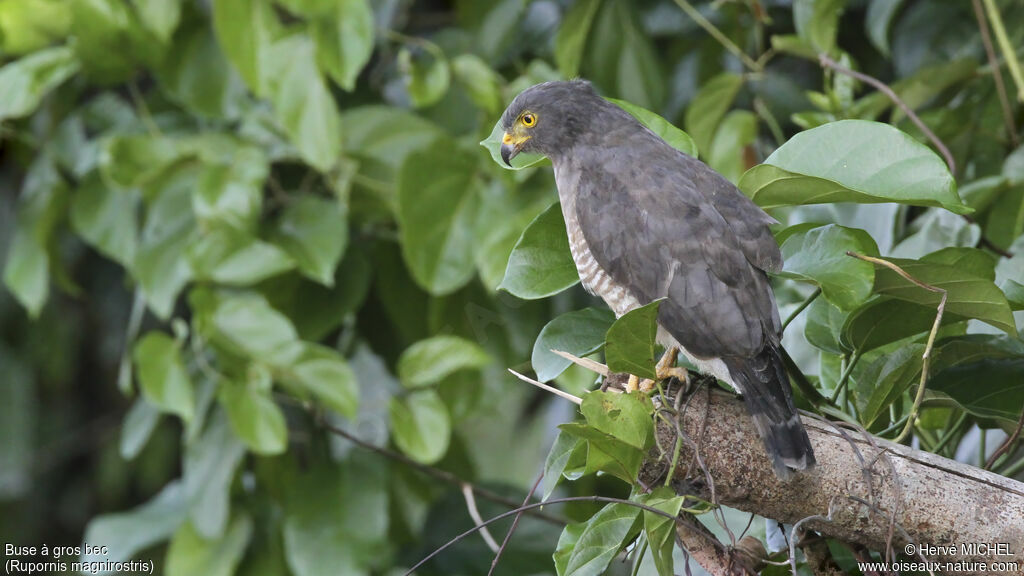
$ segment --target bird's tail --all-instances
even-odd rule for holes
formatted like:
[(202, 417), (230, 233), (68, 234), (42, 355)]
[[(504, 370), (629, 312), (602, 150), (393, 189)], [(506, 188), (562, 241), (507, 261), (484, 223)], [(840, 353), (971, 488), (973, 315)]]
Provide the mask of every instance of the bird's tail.
[(816, 462), (811, 444), (793, 403), (792, 394), (780, 350), (777, 344), (769, 342), (754, 358), (729, 357), (723, 358), (733, 380), (742, 393), (748, 410), (770, 456), (776, 473), (780, 478), (788, 478), (793, 470), (803, 470), (812, 468)]

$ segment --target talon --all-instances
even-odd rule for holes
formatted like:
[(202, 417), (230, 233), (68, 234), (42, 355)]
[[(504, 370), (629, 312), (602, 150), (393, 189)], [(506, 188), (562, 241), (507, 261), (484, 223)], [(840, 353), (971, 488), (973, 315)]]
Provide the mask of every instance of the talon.
[(624, 387), (626, 393), (631, 393), (635, 391), (639, 388), (640, 378), (634, 375), (630, 375)]
[(688, 370), (683, 367), (679, 367), (675, 365), (678, 357), (679, 349), (675, 346), (670, 346), (656, 365), (656, 376), (659, 381), (668, 379), (674, 377), (684, 383), (688, 383), (689, 379)]
[(656, 384), (654, 380), (648, 379), (642, 379), (639, 383), (638, 389), (643, 393), (648, 394), (655, 389)]

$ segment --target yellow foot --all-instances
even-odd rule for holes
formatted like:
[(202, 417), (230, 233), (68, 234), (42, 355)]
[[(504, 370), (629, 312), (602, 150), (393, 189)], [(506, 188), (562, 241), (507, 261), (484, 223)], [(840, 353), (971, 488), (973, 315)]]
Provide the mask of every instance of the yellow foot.
[(675, 377), (683, 383), (687, 383), (689, 379), (687, 369), (675, 365), (678, 357), (679, 349), (673, 346), (667, 349), (665, 353), (656, 365), (656, 377), (660, 381)]
[(640, 383), (640, 379), (635, 375), (631, 374), (625, 384), (624, 389), (625, 393), (631, 393), (639, 389)]

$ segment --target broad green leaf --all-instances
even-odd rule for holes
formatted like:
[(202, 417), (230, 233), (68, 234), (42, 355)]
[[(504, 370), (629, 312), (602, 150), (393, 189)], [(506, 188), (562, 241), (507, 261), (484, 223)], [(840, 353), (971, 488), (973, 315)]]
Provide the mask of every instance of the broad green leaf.
[(754, 113), (744, 110), (734, 110), (726, 114), (716, 131), (711, 146), (706, 155), (707, 164), (734, 183), (738, 182), (747, 167), (745, 150), (756, 141), (758, 130), (758, 118)]
[(658, 487), (653, 492), (639, 496), (639, 502), (665, 512), (671, 517), (662, 516), (649, 511), (643, 511), (644, 523), (644, 529), (654, 562), (659, 575), (674, 575), (672, 553), (675, 547), (676, 523), (674, 519), (679, 513), (685, 500), (685, 496), (676, 495), (672, 490), (666, 487)]
[(866, 398), (861, 413), (863, 425), (870, 427), (881, 415), (888, 414), (888, 407), (900, 398), (911, 384), (918, 381), (922, 366), (923, 344), (913, 344), (899, 348), (892, 353), (881, 356), (858, 375), (858, 385), (871, 390), (870, 396)]
[(452, 374), (461, 370), (478, 369), (487, 365), (491, 360), (486, 351), (474, 342), (455, 336), (436, 336), (431, 338), (417, 342), (404, 351), (397, 362), (397, 371), (400, 382), (407, 388), (415, 388), (439, 383)]
[(790, 235), (781, 246), (784, 264), (780, 276), (812, 283), (820, 287), (824, 298), (842, 310), (850, 310), (860, 305), (871, 295), (875, 277), (874, 266), (870, 263), (848, 256), (848, 251), (874, 256), (878, 256), (878, 250), (872, 238), (865, 231), (834, 225), (827, 225)]
[(260, 390), (243, 383), (228, 382), (224, 381), (220, 384), (219, 400), (226, 411), (234, 434), (253, 452), (262, 455), (274, 455), (283, 453), (287, 447), (288, 432), (284, 415), (267, 390)]
[(434, 390), (422, 390), (403, 396), (392, 398), (390, 405), (390, 417), (393, 438), (399, 449), (415, 461), (425, 464), (433, 464), (442, 458), (447, 451), (451, 433), (451, 425), (448, 409)]
[(211, 418), (204, 432), (196, 441), (186, 446), (183, 467), (184, 471), (183, 478), (189, 511), (190, 525), (203, 539), (218, 539), (225, 535), (230, 515), (231, 485), (238, 467), (245, 453), (245, 447), (231, 431), (225, 412), (218, 410)]
[(325, 286), (334, 286), (335, 271), (348, 243), (347, 206), (336, 200), (306, 195), (298, 198), (287, 206), (278, 221), (273, 239), (275, 243), (285, 249), (296, 262), (304, 275)]
[[(234, 118), (238, 116), (245, 93), (245, 86), (225, 56), (212, 30), (207, 27), (197, 27), (178, 34), (173, 49), (168, 50), (162, 62), (154, 70), (161, 87), (168, 97), (201, 117), (214, 118)], [(155, 3), (162, 0), (151, 0)]]
[(652, 447), (654, 439), (653, 435), (654, 429), (652, 415), (654, 408), (651, 400), (647, 395), (640, 393), (625, 394), (609, 392), (594, 391), (585, 395), (580, 409), (588, 424), (599, 431), (606, 433), (640, 450), (646, 450)]
[(402, 48), (397, 57), (398, 67), (404, 78), (405, 85), (411, 104), (417, 108), (424, 108), (436, 104), (448, 91), (451, 81), (451, 71), (448, 61), (441, 52), (425, 51), (415, 54), (407, 48)]
[[(1012, 334), (1016, 333), (1014, 318), (1006, 298), (993, 281), (971, 275), (963, 263), (958, 267), (933, 262), (898, 259), (888, 259), (911, 276), (924, 283), (947, 291), (946, 312), (966, 318), (975, 318)], [(937, 306), (941, 298), (940, 294), (923, 289), (904, 279), (888, 267), (876, 266), (874, 292), (928, 306)]]
[[(605, 4), (602, 10), (603, 29), (599, 26), (596, 38), (602, 38), (607, 42), (609, 29), (613, 29), (622, 43), (614, 57), (600, 64), (606, 69), (609, 76), (614, 72), (614, 93), (621, 95), (626, 100), (650, 109), (660, 109), (664, 101), (665, 93), (665, 74), (658, 59), (658, 54), (651, 38), (647, 35), (639, 18), (631, 3), (620, 0), (613, 0)], [(594, 50), (591, 67), (598, 63), (597, 58), (604, 55)]]
[(410, 154), (432, 145), (442, 137), (444, 133), (438, 126), (427, 120), (408, 111), (392, 107), (379, 105), (371, 105), (346, 109), (342, 114), (342, 123), (345, 129), (344, 150), (346, 154), (372, 160), (393, 170), (397, 171)]
[(262, 208), (263, 188), (269, 172), (269, 160), (261, 150), (250, 146), (239, 146), (233, 148), (229, 163), (221, 163), (204, 166), (192, 199), (193, 209), (198, 220), (206, 225), (217, 224), (224, 224), (241, 231), (252, 232), (256, 230)]
[(159, 421), (161, 414), (159, 410), (146, 400), (144, 396), (140, 396), (135, 400), (124, 419), (120, 433), (119, 450), (121, 457), (128, 461), (133, 460), (138, 455), (148, 442)]
[(317, 345), (307, 344), (299, 357), (280, 376), (283, 382), (299, 387), (310, 393), (325, 406), (350, 419), (357, 417), (359, 402), (359, 387), (354, 373), (348, 364), (335, 350)]
[(547, 500), (559, 482), (572, 454), (581, 443), (580, 439), (560, 430), (545, 461), (543, 478), (540, 490), (543, 500)]
[(554, 59), (563, 77), (568, 78), (573, 78), (577, 76), (592, 24), (597, 11), (601, 4), (601, 0), (583, 0), (573, 4), (566, 13), (555, 37), (554, 52)]
[(524, 152), (517, 154), (511, 161), (511, 166), (506, 165), (501, 158), (500, 152), (504, 131), (500, 118), (495, 124), (488, 138), (480, 142), (480, 145), (487, 149), (490, 154), (493, 161), (504, 169), (515, 170), (519, 170), (530, 167), (543, 162), (547, 158), (540, 154)]
[(283, 538), (288, 567), (294, 576), (369, 575), (372, 567), (380, 565), (381, 558), (389, 552), (387, 537), (389, 525), (389, 489), (393, 488), (387, 464), (374, 456), (353, 453), (342, 463), (318, 462), (300, 474), (289, 478), (284, 508)]
[(0, 51), (8, 55), (21, 55), (38, 51), (66, 37), (70, 26), (71, 17), (64, 0), (23, 0), (15, 2), (0, 2)]
[(997, 246), (1004, 249), (1009, 248), (1017, 237), (1024, 233), (1024, 182), (1010, 187), (996, 198), (986, 216), (984, 225), (986, 237)]
[(309, 24), (312, 37), (316, 47), (317, 63), (339, 86), (348, 91), (353, 91), (358, 76), (372, 54), (374, 42), (374, 23), (373, 12), (368, 0), (342, 0), (335, 4), (334, 10), (316, 18)]
[(934, 349), (933, 359), (930, 368), (934, 374), (953, 366), (976, 362), (988, 359), (1009, 359), (1024, 358), (1024, 342), (1018, 338), (1005, 335), (971, 334), (942, 340), (936, 343)]
[(1024, 254), (1017, 254), (1009, 259), (1003, 259), (999, 262), (997, 270), (997, 280), (999, 287), (1004, 293), (1011, 306), (1015, 310), (1019, 310), (1024, 309)]
[(138, 25), (128, 4), (120, 0), (72, 0), (68, 3), (72, 15), (71, 24), (71, 34), (75, 39), (73, 47), (84, 73), (94, 82), (102, 84), (114, 84), (128, 79), (135, 69), (138, 47), (134, 41)]
[(793, 5), (794, 24), (799, 36), (803, 39), (819, 53), (831, 53), (835, 48), (839, 17), (847, 0), (794, 0)]
[(959, 214), (968, 214), (973, 211), (961, 201), (956, 192), (955, 182), (944, 162), (932, 151), (895, 127), (881, 123), (859, 120), (841, 120), (799, 133), (770, 155), (764, 164), (750, 168), (741, 179), (738, 187), (763, 208), (782, 206), (839, 202), (877, 203), (894, 202), (913, 205), (942, 207)]
[(609, 98), (607, 99), (622, 108), (674, 148), (692, 157), (697, 157), (698, 151), (694, 140), (685, 132), (676, 127), (659, 115), (623, 100)]
[(453, 58), (451, 62), (452, 71), (455, 78), (475, 105), (481, 110), (490, 114), (496, 114), (501, 112), (503, 103), (501, 89), (504, 79), (496, 72), (481, 58), (472, 54), (463, 54)]
[(326, 172), (337, 163), (341, 153), (341, 121), (335, 102), (316, 65), (313, 42), (301, 34), (292, 34), (276, 41), (270, 46), (266, 69), (270, 75), (266, 80), (267, 91), (273, 104), (276, 115), (289, 139), (305, 161), (321, 172)]
[(399, 210), (398, 214), (403, 257), (416, 282), (434, 295), (444, 295), (453, 292), (468, 282), (474, 274), (472, 235), (478, 204), (478, 196), (475, 184), (476, 157), (460, 150), (439, 145), (410, 155), (402, 166), (398, 182)]
[(510, 255), (504, 278), (498, 288), (523, 299), (535, 299), (544, 298), (561, 292), (579, 282), (579, 277), (571, 253), (560, 204), (556, 203), (535, 218), (523, 232)]
[(167, 176), (166, 168), (183, 157), (184, 152), (180, 142), (168, 137), (143, 134), (129, 134), (117, 133), (104, 141), (100, 151), (99, 164), (104, 178), (117, 185), (125, 188), (147, 186)]
[(146, 334), (134, 346), (133, 357), (142, 392), (150, 403), (164, 411), (179, 415), (186, 423), (192, 418), (195, 408), (193, 385), (186, 371), (180, 352), (179, 345), (172, 337), (160, 332), (153, 331)]
[(573, 551), (569, 556), (564, 576), (598, 576), (604, 572), (620, 550), (634, 538), (640, 529), (641, 510), (632, 506), (617, 503), (607, 505), (587, 521), (584, 529), (573, 547)]
[(888, 57), (890, 53), (889, 38), (889, 30), (892, 20), (903, 4), (903, 0), (870, 0), (865, 18), (865, 25), (869, 38), (874, 46), (884, 55)]
[(993, 418), (1012, 423), (1017, 421), (1020, 415), (1020, 409), (1024, 401), (1024, 359), (995, 359), (954, 366), (935, 375), (929, 380), (929, 389), (944, 393), (955, 400), (959, 405), (972, 414), (984, 418)]
[[(558, 426), (562, 431), (586, 442), (586, 460), (583, 474), (604, 472), (621, 479), (630, 485), (634, 484), (645, 456), (646, 452), (635, 447), (607, 433), (598, 430), (589, 425), (573, 422)], [(572, 454), (569, 461), (572, 462)]]
[(548, 322), (541, 331), (536, 340), (532, 352), (531, 363), (539, 381), (547, 382), (555, 378), (571, 365), (571, 361), (551, 351), (556, 350), (563, 351), (581, 357), (591, 354), (603, 346), (606, 333), (615, 319), (614, 314), (606, 308), (588, 308), (581, 310), (565, 313)]
[(566, 525), (561, 534), (557, 543), (553, 558), (555, 564), (557, 576), (564, 576), (568, 561), (574, 550), (580, 536), (586, 527), (587, 523), (575, 523)]
[(180, 20), (182, 0), (131, 0), (142, 25), (157, 36), (163, 42), (169, 42)]
[(978, 179), (960, 186), (959, 190), (959, 194), (965, 203), (979, 213), (984, 211), (991, 206), (996, 199), (1009, 187), (1009, 182), (1005, 177), (998, 175)]
[(684, 121), (687, 133), (692, 137), (698, 150), (709, 152), (712, 148), (712, 143), (722, 119), (738, 93), (744, 82), (743, 77), (732, 73), (723, 73), (713, 78), (701, 87), (700, 91), (687, 108)]
[(0, 101), (0, 121), (10, 118), (19, 118), (32, 113), (38, 106), (43, 97), (78, 71), (80, 65), (70, 48), (62, 46), (45, 49), (6, 64), (0, 68), (0, 94), (4, 94)]
[(297, 338), (297, 333), (288, 318), (270, 306), (262, 296), (250, 293), (245, 293), (227, 298), (218, 304), (211, 317), (212, 327), (236, 347), (254, 359), (279, 363), (282, 353), (289, 353)]
[(11, 247), (8, 253), (3, 274), (4, 284), (27, 311), (32, 318), (38, 317), (49, 295), (49, 256), (44, 246), (23, 226), (19, 226), (11, 242)]
[(951, 246), (937, 250), (922, 257), (921, 262), (933, 262), (950, 266), (958, 269), (972, 276), (994, 281), (997, 279), (995, 269), (997, 262), (997, 257), (979, 248)]
[(190, 523), (186, 522), (177, 531), (169, 544), (165, 564), (167, 576), (185, 576), (199, 574), (214, 576), (232, 576), (242, 559), (253, 533), (253, 522), (249, 515), (243, 513), (235, 516), (223, 536), (212, 540), (204, 538)]
[(81, 182), (71, 199), (70, 219), (72, 228), (87, 242), (103, 254), (124, 266), (130, 267), (134, 257), (138, 240), (138, 225), (136, 221), (136, 214), (138, 207), (138, 194), (131, 190), (117, 190), (105, 184), (96, 172)]
[[(905, 338), (929, 332), (934, 323), (937, 312), (936, 307), (917, 304), (891, 298), (879, 298), (853, 311), (841, 326), (841, 340), (845, 348), (854, 349), (865, 352)], [(942, 325), (965, 321), (963, 317), (947, 312), (943, 316)]]
[(239, 72), (251, 91), (258, 96), (264, 96), (266, 92), (266, 84), (272, 72), (268, 68), (268, 54), (277, 30), (280, 26), (274, 14), (272, 4), (267, 0), (219, 0), (212, 3), (212, 20), (215, 31), (225, 54)]
[(655, 360), (658, 309), (661, 301), (657, 300), (627, 313), (616, 320), (609, 329), (606, 336), (605, 353), (606, 363), (612, 372), (633, 374), (642, 378), (656, 379)]
[(835, 355), (842, 355), (848, 352), (846, 344), (840, 342), (840, 336), (844, 330), (844, 324), (847, 320), (847, 314), (823, 298), (818, 298), (810, 305), (805, 313), (806, 317), (804, 336), (810, 344), (822, 351)]
[(247, 286), (294, 268), (295, 263), (288, 254), (276, 246), (252, 237), (243, 232), (227, 228), (217, 228), (198, 236), (188, 248), (188, 258), (194, 277), (198, 280), (209, 280), (228, 285)]
[(183, 482), (176, 480), (165, 485), (157, 495), (145, 503), (126, 512), (99, 515), (91, 519), (85, 530), (83, 541), (90, 543), (102, 542), (107, 548), (107, 554), (82, 554), (80, 558), (82, 562), (120, 562), (130, 560), (136, 553), (149, 548), (169, 538), (187, 518), (188, 510)]

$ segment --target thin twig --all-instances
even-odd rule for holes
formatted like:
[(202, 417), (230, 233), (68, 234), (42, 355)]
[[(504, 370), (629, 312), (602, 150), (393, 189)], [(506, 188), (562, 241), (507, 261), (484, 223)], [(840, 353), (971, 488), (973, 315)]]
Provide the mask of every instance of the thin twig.
[[(486, 489), (469, 483), (461, 479), (452, 473), (417, 462), (399, 453), (367, 442), (343, 429), (333, 425), (323, 419), (321, 414), (317, 413), (315, 416), (319, 425), (327, 431), (344, 438), (356, 445), (407, 466), (436, 479), (461, 488), (468, 483), (476, 495), (489, 501), (515, 509), (522, 508), (518, 502)], [(563, 525), (568, 524), (566, 520), (538, 511), (533, 511), (531, 507), (531, 515), (554, 524)]]
[(911, 411), (904, 428), (893, 442), (900, 443), (909, 435), (915, 424), (923, 399), (927, 380), (931, 354), (936, 336), (939, 329), (944, 312), (948, 294), (946, 290), (925, 283), (913, 277), (897, 265), (883, 259), (848, 251), (846, 255), (889, 268), (906, 280), (921, 288), (941, 295), (940, 301), (937, 307), (937, 313), (922, 355), (922, 364), (920, 381)]
[(995, 4), (994, 0), (983, 0), (987, 15), (994, 34), (1002, 52), (1011, 76), (1017, 88), (1018, 94), (1017, 93), (1018, 100), (1024, 102), (1024, 74), (1017, 59), (1015, 50), (1008, 36), (1000, 14)]
[(1024, 427), (1024, 409), (1022, 409), (1021, 415), (1014, 431), (993, 453), (986, 462), (984, 466), (985, 470), (991, 470), (998, 458), (1009, 451), (1012, 446), (1020, 436)]
[(551, 352), (568, 360), (580, 366), (605, 377), (609, 376), (610, 372), (607, 366), (591, 359), (578, 357), (568, 352), (552, 349)]
[(789, 324), (814, 301), (820, 295), (822, 291), (820, 287), (819, 287), (806, 299), (792, 312), (790, 314), (783, 323), (779, 333), (784, 333)]
[(830, 401), (834, 404), (842, 392), (846, 387), (853, 370), (859, 361), (861, 355), (855, 351), (848, 362), (839, 379), (833, 392), (830, 397)]
[(509, 372), (521, 380), (572, 402), (578, 405), (582, 405), (582, 399), (573, 395), (530, 378), (511, 369), (508, 369)]
[(951, 173), (956, 174), (955, 160), (947, 147), (917, 115), (888, 85), (869, 75), (853, 70), (838, 63), (825, 54), (819, 54), (819, 62), (822, 67), (828, 68), (847, 76), (854, 78), (872, 86), (887, 96), (894, 104), (900, 108), (933, 144), (943, 156)]
[(727, 50), (735, 56), (750, 70), (756, 72), (762, 72), (764, 64), (756, 61), (751, 58), (711, 22), (704, 17), (697, 9), (686, 0), (673, 0), (691, 19), (707, 32)]
[(470, 516), (479, 530), (482, 538), (491, 550), (496, 553), (499, 551), (499, 546), (487, 528), (483, 524), (483, 520), (476, 505), (475, 498), (473, 492), (473, 486), (465, 482), (461, 485), (461, 490)]
[[(487, 576), (492, 576), (501, 557), (511, 538), (518, 526), (522, 513), (519, 513), (514, 517), (512, 525), (509, 529), (501, 545), (496, 552)], [(544, 477), (543, 471), (538, 477), (524, 500), (523, 505), (527, 505)]]
[(989, 64), (992, 71), (1006, 127), (1014, 147), (1018, 146), (1018, 137), (1008, 97), (988, 28), (987, 20), (980, 0), (972, 0), (974, 10)]
[(426, 563), (448, 548), (477, 531), (493, 523), (522, 512), (530, 511), (543, 506), (572, 502), (599, 502), (631, 506), (674, 521), (678, 525), (682, 524), (682, 519), (654, 507), (623, 499), (593, 495), (595, 496), (582, 496), (551, 499), (544, 502), (535, 503), (519, 507), (489, 519), (476, 526), (465, 531), (438, 548), (432, 552), (405, 572), (403, 576), (409, 576)]

